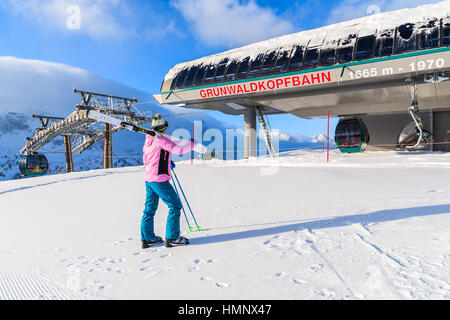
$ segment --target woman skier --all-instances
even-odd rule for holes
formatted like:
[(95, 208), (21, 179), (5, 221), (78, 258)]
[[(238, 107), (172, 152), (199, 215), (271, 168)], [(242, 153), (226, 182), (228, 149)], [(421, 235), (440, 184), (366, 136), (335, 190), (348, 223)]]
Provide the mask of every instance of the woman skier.
[[(145, 168), (146, 201), (141, 222), (141, 234), (142, 248), (148, 248), (154, 244), (162, 242), (162, 238), (154, 234), (154, 216), (158, 206), (159, 198), (169, 207), (169, 212), (166, 223), (165, 246), (168, 247), (190, 244), (187, 238), (180, 236), (180, 211), (182, 207), (181, 201), (169, 181), (171, 178), (170, 174), (171, 164), (171, 153), (181, 155), (189, 152), (195, 148), (194, 139), (182, 146), (177, 144), (163, 136), (154, 136), (147, 135), (143, 149), (143, 161)], [(164, 134), (168, 126), (168, 122), (163, 120), (160, 114), (157, 114), (152, 121), (152, 129)]]

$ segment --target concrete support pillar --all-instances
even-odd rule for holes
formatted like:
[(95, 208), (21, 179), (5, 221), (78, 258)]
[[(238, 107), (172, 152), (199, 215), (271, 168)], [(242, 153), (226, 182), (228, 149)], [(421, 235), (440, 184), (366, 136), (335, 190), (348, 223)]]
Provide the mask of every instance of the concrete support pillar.
[(257, 130), (256, 123), (256, 112), (255, 107), (249, 107), (245, 109), (244, 118), (244, 159), (248, 159), (250, 157), (257, 157), (257, 137), (256, 128)]
[(71, 137), (69, 136), (64, 136), (65, 155), (66, 161), (66, 173), (69, 173), (74, 171), (73, 159), (71, 143)]

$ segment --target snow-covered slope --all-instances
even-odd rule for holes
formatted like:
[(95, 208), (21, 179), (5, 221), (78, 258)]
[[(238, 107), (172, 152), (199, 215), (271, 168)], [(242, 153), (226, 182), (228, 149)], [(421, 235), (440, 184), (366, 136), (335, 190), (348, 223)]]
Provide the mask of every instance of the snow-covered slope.
[[(277, 160), (263, 159), (232, 161), (209, 161), (178, 164), (177, 172), (202, 231), (189, 234), (182, 214), (182, 232), (192, 240), (189, 246), (169, 249), (161, 246), (141, 250), (139, 226), (144, 204), (143, 167), (110, 169), (0, 182), (0, 299), (315, 299), (450, 299), (450, 181), (450, 154), (375, 153), (371, 152), (349, 156), (333, 151), (328, 164), (324, 152), (291, 153)], [(156, 232), (163, 237), (168, 208), (161, 203), (156, 216)]]

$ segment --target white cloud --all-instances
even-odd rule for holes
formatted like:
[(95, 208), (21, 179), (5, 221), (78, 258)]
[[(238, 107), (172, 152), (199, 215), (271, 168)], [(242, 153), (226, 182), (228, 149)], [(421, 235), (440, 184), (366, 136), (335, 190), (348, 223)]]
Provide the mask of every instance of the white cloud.
[[(156, 36), (161, 33), (176, 32), (172, 22), (161, 24), (161, 17), (151, 9), (152, 6), (148, 4), (136, 5), (135, 1), (129, 0), (2, 0), (0, 7), (5, 9), (9, 12), (23, 17), (29, 22), (47, 31), (55, 31), (79, 34), (84, 34), (96, 40), (101, 39), (110, 39), (143, 38), (148, 40), (149, 36)], [(78, 25), (73, 19), (77, 19), (78, 11), (80, 20)], [(145, 18), (152, 16), (151, 20)], [(73, 10), (74, 6), (77, 10)]]
[[(88, 35), (95, 39), (107, 37), (121, 37), (128, 32), (115, 18), (113, 11), (126, 9), (123, 5), (123, 1), (117, 0), (106, 1), (104, 0), (80, 0), (76, 1), (66, 0), (7, 0), (2, 3), (3, 7), (16, 14), (21, 15), (28, 21), (42, 28), (62, 31), (83, 33)], [(79, 16), (80, 20), (79, 29), (75, 30), (68, 28), (68, 20), (73, 17), (73, 13), (67, 10), (72, 6), (78, 6), (80, 15)]]
[(181, 12), (187, 22), (191, 24), (194, 32), (201, 41), (209, 45), (218, 46), (234, 46), (247, 44), (292, 32), (294, 28), (290, 22), (282, 19), (275, 14), (273, 10), (258, 6), (255, 0), (250, 0), (245, 2), (238, 0), (172, 0), (172, 5)]
[(406, 8), (414, 8), (421, 5), (437, 3), (443, 0), (410, 0), (406, 1), (404, 0), (342, 0), (330, 13), (327, 22), (329, 24), (345, 21), (369, 15), (375, 13), (383, 12)]

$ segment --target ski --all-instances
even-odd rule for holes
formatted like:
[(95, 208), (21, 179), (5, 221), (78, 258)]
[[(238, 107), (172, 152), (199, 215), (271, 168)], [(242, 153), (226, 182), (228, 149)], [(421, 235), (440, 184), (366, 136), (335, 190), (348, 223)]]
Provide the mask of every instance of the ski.
[(160, 136), (163, 134), (154, 130), (145, 128), (128, 122), (122, 121), (119, 119), (94, 110), (89, 110), (88, 113), (88, 117), (91, 119), (98, 121), (105, 122), (117, 127), (122, 127), (130, 131), (139, 132), (145, 134), (147, 134), (153, 136)]
[[(155, 137), (163, 136), (169, 139), (178, 145), (180, 145), (184, 142), (181, 139), (150, 129), (145, 128), (128, 122), (123, 121), (114, 117), (100, 112), (95, 110), (88, 110), (88, 118), (98, 121), (105, 122), (117, 127), (121, 127), (130, 131), (138, 132), (144, 134), (150, 135)], [(206, 153), (207, 149), (204, 145), (196, 143), (193, 151), (202, 154)]]

